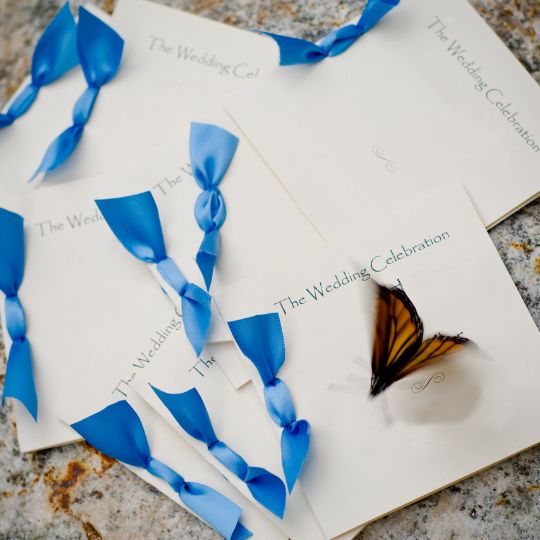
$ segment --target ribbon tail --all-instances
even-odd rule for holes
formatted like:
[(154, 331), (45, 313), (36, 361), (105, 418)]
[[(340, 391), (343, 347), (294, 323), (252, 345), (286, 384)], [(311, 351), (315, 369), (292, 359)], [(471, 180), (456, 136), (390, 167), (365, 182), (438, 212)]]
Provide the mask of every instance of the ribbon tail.
[(286, 499), (286, 490), (282, 480), (265, 469), (257, 467), (249, 467), (246, 477), (246, 485), (256, 501), (282, 520), (285, 511)]
[(285, 476), (289, 493), (291, 493), (303, 467), (306, 458), (309, 451), (311, 428), (309, 423), (305, 420), (300, 420), (295, 423), (294, 429), (290, 430), (285, 427), (282, 431), (281, 441), (282, 463), (283, 469)]
[(0, 129), (7, 127), (13, 123), (15, 119), (12, 115), (9, 114), (9, 112), (5, 114), (4, 113), (0, 113)]
[(390, 11), (399, 4), (399, 0), (369, 0), (365, 7), (363, 12), (357, 24), (364, 34), (372, 28)]
[(280, 53), (280, 65), (283, 66), (301, 64), (309, 64), (316, 63), (324, 59), (327, 55), (323, 48), (307, 40), (265, 32), (260, 32), (270, 37), (277, 43)]
[(2, 400), (2, 406), (6, 397), (14, 398), (21, 402), (37, 423), (38, 406), (37, 397), (32, 366), (32, 358), (30, 344), (27, 338), (23, 339), (13, 341), (8, 358), (3, 395)]
[(190, 284), (189, 289), (181, 298), (182, 312), (182, 316), (186, 335), (197, 355), (200, 355), (207, 341), (210, 327), (211, 319), (210, 296), (198, 286)]
[(31, 181), (41, 174), (46, 174), (58, 168), (74, 151), (83, 133), (84, 127), (79, 125), (72, 125), (59, 135), (51, 144), (48, 148), (42, 161), (38, 168), (30, 180)]
[(214, 229), (214, 230), (204, 235), (203, 240), (196, 256), (196, 261), (205, 282), (207, 290), (209, 290), (211, 285), (215, 265), (219, 251), (220, 240), (219, 229)]
[(242, 509), (229, 499), (211, 488), (207, 486), (197, 483), (187, 482), (179, 492), (179, 496), (183, 503), (195, 513), (203, 519), (218, 532), (228, 540), (233, 540), (251, 537), (252, 533), (239, 523), (241, 513)]

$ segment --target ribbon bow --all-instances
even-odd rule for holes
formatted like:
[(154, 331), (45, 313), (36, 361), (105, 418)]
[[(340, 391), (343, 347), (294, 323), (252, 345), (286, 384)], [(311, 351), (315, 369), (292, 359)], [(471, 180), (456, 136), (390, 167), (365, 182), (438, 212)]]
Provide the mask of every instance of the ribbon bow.
[(49, 146), (41, 163), (31, 180), (35, 179), (38, 175), (42, 176), (59, 167), (74, 151), (83, 133), (85, 126), (89, 119), (101, 87), (113, 79), (117, 72), (121, 61), (124, 41), (113, 29), (100, 19), (87, 11), (84, 7), (80, 7), (77, 31), (77, 48), (81, 66), (88, 86), (76, 102), (73, 109), (73, 124), (59, 135)]
[(12, 343), (9, 351), (2, 402), (8, 397), (15, 398), (23, 404), (33, 418), (37, 422), (37, 398), (32, 367), (32, 357), (30, 344), (26, 336), (26, 326), (24, 310), (18, 297), (18, 291), (22, 283), (24, 272), (24, 231), (23, 218), (17, 214), (0, 208), (0, 290), (5, 294), (5, 324)]
[(274, 422), (282, 428), (281, 441), (282, 465), (289, 492), (291, 492), (300, 474), (309, 450), (311, 427), (307, 420), (297, 420), (294, 404), (291, 393), (285, 383), (275, 376), (285, 361), (285, 344), (280, 319), (278, 313), (269, 313), (229, 322), (228, 324), (234, 339), (243, 354), (255, 365), (264, 385), (264, 397), (267, 410)]
[(55, 81), (76, 65), (79, 61), (76, 46), (76, 23), (70, 11), (68, 2), (66, 2), (46, 28), (37, 43), (33, 53), (31, 69), (31, 81), (17, 96), (13, 101), (5, 114), (0, 114), (0, 129), (9, 126), (29, 109), (35, 100), (41, 87), (45, 86)]
[(317, 44), (302, 39), (262, 32), (274, 39), (280, 48), (280, 65), (310, 64), (319, 62), (327, 57), (337, 56), (345, 51), (360, 37), (371, 29), (392, 9), (399, 4), (399, 0), (368, 0), (357, 23), (344, 26), (328, 34)]
[(182, 315), (185, 332), (197, 355), (201, 353), (207, 340), (211, 320), (210, 295), (197, 285), (188, 282), (174, 261), (167, 255), (157, 206), (151, 192), (147, 191), (136, 195), (109, 199), (96, 200), (96, 204), (113, 233), (125, 248), (134, 256), (143, 262), (155, 264), (158, 271), (167, 284), (173, 288), (180, 298), (181, 302)]
[(205, 234), (196, 256), (196, 260), (204, 279), (207, 290), (209, 290), (217, 257), (219, 252), (219, 230), (226, 219), (226, 206), (222, 195), (218, 187), (232, 160), (239, 142), (238, 138), (218, 126), (192, 122), (190, 132), (190, 159), (195, 180), (203, 192), (198, 196), (195, 206), (195, 218), (200, 228)]
[(150, 385), (155, 393), (185, 432), (194, 438), (206, 444), (209, 452), (221, 463), (236, 476), (246, 484), (254, 499), (278, 517), (283, 518), (285, 508), (286, 492), (285, 487), (281, 479), (263, 468), (249, 466), (244, 459), (223, 442), (217, 438), (205, 405), (198, 391), (194, 388), (186, 392), (174, 394), (164, 392)]
[(142, 422), (136, 412), (126, 401), (122, 400), (110, 405), (98, 412), (71, 425), (89, 444), (106, 455), (132, 466), (142, 468), (168, 483), (186, 506), (227, 539), (234, 540), (244, 540), (253, 535), (239, 522), (241, 509), (232, 501), (206, 485), (185, 481), (183, 477), (165, 464), (152, 456)]

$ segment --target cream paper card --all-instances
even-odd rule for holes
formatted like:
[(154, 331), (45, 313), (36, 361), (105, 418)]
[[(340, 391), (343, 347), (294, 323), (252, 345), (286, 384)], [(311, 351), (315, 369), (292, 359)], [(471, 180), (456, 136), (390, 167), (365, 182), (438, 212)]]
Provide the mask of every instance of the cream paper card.
[[(537, 383), (540, 376), (540, 334), (464, 191), (455, 187), (432, 196), (404, 202), (400, 212), (386, 209), (368, 231), (358, 230), (356, 241), (347, 245), (351, 259), (326, 251), (259, 271), (256, 276), (221, 292), (217, 301), (227, 321), (278, 310), (284, 329), (287, 359), (279, 374), (293, 393), (298, 417), (308, 419), (312, 425), (312, 451), (301, 477), (303, 489), (326, 534), (330, 537), (375, 519), (539, 442), (540, 432), (537, 415), (540, 405)], [(438, 332), (451, 335), (462, 334), (475, 342), (461, 354), (445, 359), (396, 383), (375, 399), (368, 398), (371, 373), (373, 293), (372, 278), (386, 284), (400, 284), (414, 303), (425, 326), (425, 338)]]
[[(177, 330), (182, 324), (180, 318), (170, 312), (167, 299), (153, 288), (144, 287), (139, 298), (114, 334), (109, 344), (102, 353), (103, 364), (120, 363), (125, 367), (124, 374), (114, 387), (113, 394), (120, 397), (134, 390), (165, 419), (180, 436), (223, 475), (271, 521), (290, 538), (301, 540), (321, 540), (325, 537), (300, 487), (287, 497), (286, 509), (283, 521), (277, 518), (254, 500), (245, 484), (209, 454), (205, 445), (194, 440), (182, 430), (151, 388), (149, 383), (166, 392), (180, 392), (197, 388), (206, 405), (217, 436), (244, 458), (250, 465), (264, 468), (282, 478), (279, 441), (274, 437), (271, 425), (251, 383), (237, 390), (229, 384), (219, 366), (227, 363), (224, 357), (238, 355), (233, 343), (210, 344), (198, 360), (195, 356), (182, 331)], [(154, 353), (145, 357), (145, 352), (150, 350)]]
[[(35, 373), (39, 404), (39, 420), (37, 424), (23, 411), (16, 416), (21, 451), (29, 451), (72, 441), (74, 433), (57, 420), (60, 405), (70, 384), (68, 374), (73, 367), (84, 365), (97, 337), (106, 335), (109, 327), (123, 315), (141, 280), (150, 280), (155, 288), (160, 289), (145, 264), (134, 259), (116, 239), (97, 210), (94, 199), (131, 194), (151, 189), (158, 205), (168, 252), (190, 280), (203, 285), (200, 273), (193, 260), (203, 236), (193, 216), (194, 203), (200, 192), (189, 167), (188, 148), (190, 121), (179, 121), (177, 135), (171, 143), (156, 150), (152, 157), (122, 173), (63, 185), (41, 191), (39, 200), (29, 199), (25, 232), (27, 244), (27, 266), (20, 297), (26, 307), (34, 353)], [(303, 246), (307, 249), (320, 245), (321, 241), (264, 164), (248, 144), (240, 141), (236, 154), (220, 186), (229, 213), (221, 232), (221, 250), (211, 291), (248, 275), (261, 265), (279, 255), (287, 256)], [(219, 107), (213, 114), (211, 105), (205, 101), (200, 104), (201, 114), (195, 106), (188, 109), (198, 121), (210, 121), (234, 131), (234, 125)], [(223, 367), (235, 387), (246, 383), (247, 376), (239, 357), (237, 362)], [(231, 339), (227, 328), (223, 325), (213, 340)], [(216, 312), (213, 320), (217, 322), (221, 319)]]
[[(255, 538), (267, 539), (286, 540), (286, 536), (246, 498), (196, 451), (174, 432), (170, 426), (126, 384), (120, 382), (127, 377), (133, 377), (132, 372), (144, 369), (145, 361), (139, 358), (145, 354), (147, 348), (152, 348), (151, 335), (136, 335), (143, 349), (137, 350), (134, 357), (123, 354), (131, 346), (135, 352), (135, 340), (132, 333), (123, 342), (116, 339), (115, 332), (111, 331), (100, 343), (100, 350), (95, 357), (86, 362), (85, 369), (73, 373), (69, 395), (64, 401), (60, 416), (66, 423), (66, 429), (72, 430), (69, 425), (88, 416), (121, 399), (127, 400), (142, 420), (153, 456), (162, 461), (184, 476), (186, 480), (203, 483), (215, 489), (232, 500), (243, 509), (241, 520), (244, 525), (253, 532)], [(174, 490), (165, 482), (142, 469), (125, 465), (129, 469), (157, 489), (185, 508)], [(140, 301), (148, 296), (152, 288), (146, 282), (142, 287), (141, 296), (134, 301), (131, 313), (144, 314), (144, 305)], [(176, 325), (167, 338), (171, 341), (178, 341), (177, 337), (182, 331), (180, 325)], [(165, 305), (165, 318), (169, 325), (172, 319), (167, 313), (166, 304), (168, 300), (164, 299)], [(122, 328), (122, 321), (110, 330)], [(160, 321), (156, 320), (156, 330)], [(73, 438), (78, 435), (74, 432)]]
[(484, 223), (488, 228), (537, 196), (540, 191), (540, 90), (537, 84), (484, 22), (466, 0), (406, 0), (390, 12), (381, 23), (364, 35), (343, 54), (312, 65), (281, 67), (227, 101), (225, 107), (328, 241), (338, 241), (370, 222), (392, 198), (398, 199), (433, 187), (463, 183)]
[[(144, 0), (120, 0), (112, 20), (93, 8), (95, 14), (105, 19), (125, 40), (122, 64), (116, 77), (102, 89), (78, 147), (69, 159), (56, 171), (48, 175), (40, 189), (55, 183), (107, 173), (130, 164), (133, 158), (166, 139), (186, 105), (182, 93), (182, 84), (197, 84), (222, 98), (228, 93), (250, 83), (276, 63), (275, 49), (269, 41), (256, 33), (241, 30)], [(77, 68), (43, 90), (29, 112), (12, 125), (0, 132), (0, 152), (3, 164), (10, 167), (17, 174), (6, 179), (2, 190), (13, 190), (27, 193), (30, 188), (27, 182), (38, 166), (48, 146), (58, 134), (70, 125), (73, 105), (86, 86), (81, 70)]]

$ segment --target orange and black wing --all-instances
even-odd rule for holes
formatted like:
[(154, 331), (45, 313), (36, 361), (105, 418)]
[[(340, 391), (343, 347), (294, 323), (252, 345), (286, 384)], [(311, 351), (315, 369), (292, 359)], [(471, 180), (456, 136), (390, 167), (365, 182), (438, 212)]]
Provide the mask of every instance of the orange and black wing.
[(421, 347), (423, 335), (423, 325), (414, 306), (404, 291), (396, 288), (392, 289), (379, 284), (378, 291), (375, 326), (373, 341), (371, 395), (376, 395), (396, 381), (395, 373), (400, 371), (400, 367), (404, 359), (411, 358), (416, 350)]
[(408, 361), (400, 365), (398, 370), (394, 375), (395, 380), (398, 380), (418, 369), (427, 366), (448, 354), (459, 350), (469, 341), (467, 338), (459, 336), (448, 336), (439, 334), (422, 342), (420, 346)]

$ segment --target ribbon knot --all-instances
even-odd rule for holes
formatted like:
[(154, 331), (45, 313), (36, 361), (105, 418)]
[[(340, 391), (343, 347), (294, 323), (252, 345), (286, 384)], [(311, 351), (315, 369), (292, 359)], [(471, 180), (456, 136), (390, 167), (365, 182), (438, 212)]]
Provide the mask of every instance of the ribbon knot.
[(183, 430), (192, 437), (206, 444), (208, 451), (225, 467), (246, 484), (254, 499), (279, 518), (283, 517), (285, 509), (286, 491), (282, 481), (270, 472), (262, 468), (249, 466), (243, 458), (217, 437), (213, 427), (206, 407), (198, 391), (194, 388), (182, 393), (168, 393), (151, 386), (158, 397), (173, 416)]
[(219, 189), (219, 185), (227, 171), (238, 146), (238, 138), (229, 132), (215, 125), (197, 123), (192, 122), (190, 132), (190, 159), (194, 177), (199, 187), (203, 190), (196, 200), (194, 212), (197, 223), (201, 230), (205, 233), (197, 254), (196, 260), (208, 290), (211, 284), (217, 257), (219, 253), (219, 231), (226, 219), (226, 204)]
[(147, 191), (136, 195), (108, 199), (96, 200), (96, 204), (113, 233), (130, 254), (146, 263), (155, 264), (158, 272), (163, 279), (176, 293), (180, 300), (184, 330), (197, 355), (201, 353), (207, 340), (211, 321), (211, 296), (200, 287), (195, 284), (188, 282), (174, 260), (167, 255), (158, 209), (151, 192)]
[(79, 63), (76, 45), (77, 26), (69, 8), (68, 2), (66, 2), (49, 24), (39, 39), (33, 53), (31, 69), (31, 81), (15, 98), (4, 115), (0, 113), (0, 129), (9, 126), (29, 109), (35, 100), (41, 88), (55, 81)]
[(73, 124), (62, 132), (49, 146), (39, 166), (31, 180), (35, 179), (38, 175), (43, 176), (59, 167), (72, 154), (84, 132), (84, 128), (89, 119), (101, 87), (109, 82), (116, 74), (120, 65), (123, 49), (123, 40), (115, 31), (99, 18), (93, 15), (81, 6), (79, 10), (79, 18), (76, 35), (78, 56), (88, 87), (78, 99), (73, 108)]
[(126, 401), (121, 400), (71, 425), (89, 444), (106, 455), (132, 466), (145, 469), (153, 475), (163, 480), (172, 487), (186, 507), (199, 516), (228, 540), (245, 540), (253, 534), (240, 523), (241, 508), (220, 493), (203, 484), (186, 482), (181, 475), (152, 455), (143, 425), (138, 415)]
[(19, 289), (22, 283), (24, 272), (24, 225), (23, 218), (17, 214), (0, 208), (0, 289), (5, 296), (5, 323), (8, 334), (12, 342), (9, 350), (2, 401), (2, 405), (7, 397), (14, 398), (21, 402), (33, 418), (37, 422), (38, 405), (32, 365), (32, 355), (29, 341), (26, 336), (26, 321), (24, 311), (18, 295)]
[(270, 313), (233, 321), (228, 323), (234, 339), (242, 352), (255, 366), (260, 376), (264, 386), (263, 391), (266, 408), (273, 421), (282, 428), (281, 437), (281, 443), (282, 465), (289, 492), (291, 492), (301, 472), (310, 447), (311, 428), (308, 420), (297, 420), (293, 398), (286, 384), (276, 376), (285, 360), (285, 343), (278, 313)]
[(319, 62), (328, 57), (336, 56), (344, 52), (360, 37), (366, 33), (372, 28), (392, 9), (399, 4), (399, 0), (368, 0), (360, 17), (356, 24), (349, 24), (331, 32), (317, 44), (302, 39), (262, 32), (275, 40), (280, 50), (280, 65), (310, 64)]

